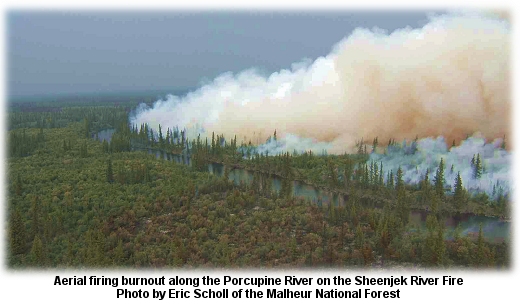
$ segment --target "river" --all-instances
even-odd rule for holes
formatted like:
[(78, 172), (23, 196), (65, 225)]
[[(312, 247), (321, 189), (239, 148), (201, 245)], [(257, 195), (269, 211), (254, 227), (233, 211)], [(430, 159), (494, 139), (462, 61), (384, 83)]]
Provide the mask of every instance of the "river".
[[(503, 241), (510, 242), (510, 238), (511, 222), (502, 220), (497, 217), (492, 217), (469, 214), (464, 214), (459, 216), (451, 216), (445, 218), (446, 236), (447, 239), (453, 238), (453, 234), (458, 225), (461, 236), (477, 236), (482, 223), (482, 228), (485, 239), (490, 242), (499, 243)], [(299, 181), (292, 181), (293, 196), (297, 197), (301, 197), (319, 205), (326, 205), (331, 204), (344, 206), (347, 199), (345, 195), (321, 190), (314, 186), (303, 183)], [(186, 156), (168, 153), (153, 149), (147, 149), (133, 148), (133, 150), (145, 151), (156, 156), (157, 158), (175, 162), (180, 164), (191, 165), (190, 157)], [(244, 183), (248, 184), (252, 182), (254, 172), (249, 170), (234, 168), (229, 171), (229, 179), (233, 181), (237, 185)], [(418, 230), (425, 230), (425, 221), (428, 213), (425, 211), (411, 211), (410, 216), (410, 223)], [(210, 163), (208, 166), (208, 172), (220, 177), (224, 175), (225, 169), (224, 165), (217, 163)], [(270, 182), (272, 190), (279, 192), (281, 188), (281, 180), (277, 176), (262, 174), (265, 179)], [(97, 134), (100, 141), (106, 140), (109, 142), (114, 130), (104, 130)]]

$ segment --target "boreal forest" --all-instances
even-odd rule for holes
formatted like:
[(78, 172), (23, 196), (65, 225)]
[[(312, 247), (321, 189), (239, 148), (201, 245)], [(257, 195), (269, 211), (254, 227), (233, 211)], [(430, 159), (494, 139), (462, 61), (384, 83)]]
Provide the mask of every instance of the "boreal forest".
[[(208, 131), (208, 136), (187, 137), (186, 130), (132, 125), (128, 115), (143, 99), (106, 100), (97, 99), (20, 102), (8, 104), (6, 211), (8, 225), (6, 257), (9, 268), (301, 268), (492, 268), (507, 269), (510, 265), (509, 211), (510, 199), (508, 194), (471, 193), (465, 188), (459, 173), (452, 182), (444, 178), (451, 167), (441, 158), (431, 180), (428, 174), (417, 184), (405, 183), (401, 167), (394, 171), (384, 171), (385, 164), (369, 157), (374, 150), (389, 150), (402, 144), (392, 141), (379, 144), (377, 139), (359, 140), (357, 153), (334, 155), (312, 151), (271, 154), (257, 151), (255, 145)], [(485, 169), (479, 154), (475, 154), (472, 164), (476, 180)], [(502, 236), (486, 235), (486, 226), (502, 228)], [(265, 141), (278, 141), (274, 129)]]

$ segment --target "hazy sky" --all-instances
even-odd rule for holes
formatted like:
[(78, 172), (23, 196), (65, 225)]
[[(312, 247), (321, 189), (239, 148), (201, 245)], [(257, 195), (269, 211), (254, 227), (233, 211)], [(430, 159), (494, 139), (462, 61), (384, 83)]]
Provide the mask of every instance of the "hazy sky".
[(120, 12), (97, 11), (51, 12), (11, 11), (7, 16), (8, 95), (16, 96), (67, 94), (159, 90), (197, 87), (203, 80), (210, 80), (222, 73), (229, 71), (236, 72), (253, 67), (270, 74), (305, 58), (315, 59), (329, 53), (334, 45), (358, 27), (372, 28), (377, 27), (390, 31), (408, 26), (417, 28), (428, 22), (428, 12), (418, 11), (394, 11), (364, 12), (347, 10), (340, 12), (228, 12), (140, 12), (136, 11)]

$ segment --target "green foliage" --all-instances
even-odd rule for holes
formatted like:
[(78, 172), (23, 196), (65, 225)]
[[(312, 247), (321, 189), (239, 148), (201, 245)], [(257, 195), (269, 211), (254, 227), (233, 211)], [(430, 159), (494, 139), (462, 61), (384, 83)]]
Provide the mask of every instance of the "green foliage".
[(107, 182), (112, 183), (114, 180), (113, 168), (112, 161), (111, 159), (108, 159), (107, 164), (107, 175), (106, 173)]
[(477, 179), (481, 178), (483, 171), (483, 164), (479, 154), (478, 153), (475, 159), (475, 155), (472, 160), (473, 168), (473, 175), (475, 179)]
[(26, 157), (32, 154), (41, 147), (45, 140), (44, 132), (42, 128), (38, 129), (30, 129), (14, 130), (9, 132), (8, 141), (8, 157)]
[(436, 173), (434, 181), (435, 191), (437, 196), (442, 199), (444, 198), (444, 186), (445, 182), (444, 173), (445, 166), (444, 164), (444, 160), (441, 158), (439, 166), (436, 172)]
[(40, 267), (45, 266), (46, 262), (44, 255), (43, 243), (42, 242), (39, 236), (40, 235), (36, 235), (33, 241), (31, 250), (30, 255), (31, 259), (31, 263), (35, 265)]
[(462, 181), (460, 174), (460, 172), (458, 172), (455, 180), (453, 197), (454, 205), (457, 211), (460, 211), (464, 205), (466, 200), (466, 192), (463, 186)]
[[(149, 125), (129, 126), (127, 113), (117, 107), (79, 107), (83, 110), (65, 109), (70, 118), (59, 114), (12, 114), (10, 138), (15, 148), (9, 147), (8, 172), (11, 182), (8, 188), (9, 266), (92, 267), (98, 268), (119, 266), (138, 267), (285, 267), (370, 265), (383, 257), (385, 264), (402, 263), (441, 265), (451, 261), (461, 264), (508, 264), (507, 251), (501, 246), (492, 246), (482, 238), (475, 241), (462, 237), (453, 242), (444, 240), (439, 211), (446, 210), (437, 196), (438, 206), (427, 220), (427, 232), (414, 232), (407, 223), (411, 205), (418, 208), (423, 202), (417, 195), (430, 189), (428, 179), (418, 190), (404, 184), (402, 170), (386, 174), (382, 164), (368, 161), (365, 144), (360, 142), (360, 155), (316, 155), (312, 152), (279, 155), (255, 154), (250, 144), (237, 147), (236, 136), (227, 142), (223, 135), (213, 134), (211, 139), (187, 139), (183, 130), (158, 128), (156, 133)], [(342, 198), (339, 205), (325, 204), (321, 207), (293, 195), (293, 180), (311, 184), (333, 197)], [(235, 168), (248, 170), (252, 175), (252, 183), (235, 185), (231, 180)], [(100, 142), (89, 137), (104, 127), (116, 129), (110, 142)], [(164, 160), (164, 153), (175, 154), (175, 158), (191, 158), (191, 167)], [(206, 169), (209, 163), (225, 164), (222, 177), (209, 174)], [(273, 192), (271, 185), (273, 175), (282, 180), (282, 190), (278, 193)], [(148, 149), (159, 157), (143, 152), (131, 149)], [(454, 199), (459, 194), (455, 185)]]
[(10, 234), (9, 236), (11, 253), (15, 255), (25, 253), (26, 249), (26, 231), (24, 223), (19, 209), (15, 209), (11, 214), (10, 227)]

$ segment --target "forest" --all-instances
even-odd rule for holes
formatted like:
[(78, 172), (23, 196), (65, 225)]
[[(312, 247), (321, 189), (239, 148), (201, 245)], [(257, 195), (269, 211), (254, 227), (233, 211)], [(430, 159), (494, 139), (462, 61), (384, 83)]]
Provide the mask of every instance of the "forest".
[[(214, 133), (210, 137), (188, 139), (185, 130), (132, 125), (129, 120), (129, 112), (137, 107), (137, 100), (105, 103), (91, 101), (50, 103), (10, 104), (8, 110), (7, 189), (8, 241), (6, 257), (10, 268), (295, 268), (311, 267), (338, 268), (356, 267), (379, 268), (510, 268), (510, 241), (485, 239), (482, 224), (478, 234), (464, 234), (460, 228), (447, 232), (446, 218), (470, 214), (510, 219), (510, 201), (507, 195), (470, 194), (464, 187), (459, 174), (454, 182), (445, 182), (446, 164), (441, 160), (432, 182), (427, 174), (421, 183), (414, 185), (404, 183), (401, 169), (384, 175), (383, 163), (369, 161), (369, 152), (378, 146), (377, 138), (369, 142), (360, 140), (356, 154), (330, 155), (309, 151), (279, 154), (259, 153), (251, 143), (238, 143), (236, 137), (229, 139)], [(315, 202), (293, 194), (293, 181), (299, 181), (346, 198), (342, 204)], [(235, 183), (229, 175), (235, 169), (244, 169), (254, 174), (251, 183)], [(148, 151), (181, 156), (190, 161), (183, 164), (159, 158)], [(410, 222), (410, 211), (421, 211), (427, 215), (422, 227)], [(220, 176), (207, 171), (210, 164), (222, 164), (225, 172)], [(482, 172), (480, 157), (476, 154), (473, 163), (476, 177)], [(105, 130), (113, 130), (110, 141), (99, 139), (98, 133)], [(272, 190), (270, 176), (281, 180), (280, 190)], [(275, 129), (268, 141), (277, 141), (277, 135)], [(400, 144), (390, 141), (386, 148)], [(447, 191), (445, 183), (453, 185)]]

